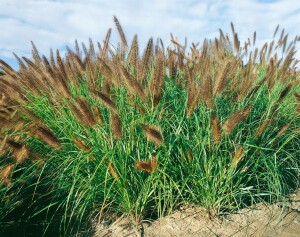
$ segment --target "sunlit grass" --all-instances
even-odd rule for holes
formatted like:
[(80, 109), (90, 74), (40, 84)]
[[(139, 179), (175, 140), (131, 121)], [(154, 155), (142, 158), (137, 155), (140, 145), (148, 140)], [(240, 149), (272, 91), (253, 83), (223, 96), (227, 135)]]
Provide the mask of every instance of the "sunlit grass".
[[(96, 56), (92, 43), (83, 58), (79, 52), (69, 52), (63, 61), (59, 55), (48, 60), (41, 58), (34, 46), (33, 62), (24, 59), (27, 66), (20, 60), (21, 71), (16, 72), (2, 61), (1, 66), (6, 74), (0, 80), (4, 86), (0, 93), (8, 100), (1, 104), (2, 112), (9, 107), (1, 134), (2, 151), (1, 168), (1, 224), (13, 218), (16, 211), (22, 214), (20, 221), (43, 220), (48, 228), (51, 223), (58, 222), (62, 233), (67, 234), (92, 218), (112, 221), (124, 214), (136, 225), (146, 218), (156, 218), (170, 213), (181, 205), (191, 203), (206, 208), (211, 215), (231, 212), (260, 201), (278, 201), (299, 186), (299, 100), (297, 96), (299, 76), (291, 67), (293, 50), (286, 52), (286, 60), (281, 63), (275, 54), (268, 62), (261, 60), (258, 64), (254, 58), (246, 67), (241, 66), (240, 56), (242, 52), (230, 52), (221, 45), (228, 43), (221, 35), (218, 44), (204, 43), (200, 50), (193, 47), (191, 58), (186, 57), (181, 45), (173, 40), (175, 50), (164, 52), (161, 48), (155, 54), (151, 40), (142, 58), (138, 57), (136, 38), (129, 51), (124, 45), (113, 53), (108, 51), (108, 39)], [(14, 131), (11, 125), (23, 120), (22, 127)], [(29, 155), (19, 154), (23, 146), (29, 147)], [(6, 174), (2, 171), (10, 164), (14, 164), (12, 171)], [(260, 56), (267, 57), (266, 52)]]

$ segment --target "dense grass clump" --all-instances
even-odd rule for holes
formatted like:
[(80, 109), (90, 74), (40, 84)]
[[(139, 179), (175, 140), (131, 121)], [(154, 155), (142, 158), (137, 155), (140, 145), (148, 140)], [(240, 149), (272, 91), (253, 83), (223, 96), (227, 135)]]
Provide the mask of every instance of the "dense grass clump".
[[(103, 44), (98, 43), (97, 53), (91, 40), (88, 47), (83, 44), (81, 51), (77, 42), (74, 51), (68, 49), (64, 59), (57, 50), (55, 57), (52, 49), (49, 59), (39, 54), (33, 43), (32, 60), (16, 56), (21, 68), (17, 72), (1, 60), (0, 65), (4, 73), (0, 76), (1, 114), (0, 144), (1, 158), (0, 162), (1, 194), (0, 222), (4, 225), (14, 217), (15, 212), (22, 213), (21, 221), (41, 220), (46, 223), (58, 222), (63, 233), (68, 233), (79, 224), (95, 216), (100, 220), (113, 220), (122, 215), (129, 216), (135, 225), (144, 219), (166, 215), (181, 204), (192, 203), (206, 208), (211, 215), (234, 211), (258, 201), (276, 201), (299, 186), (300, 111), (299, 74), (296, 70), (295, 47), (298, 37), (287, 47), (287, 37), (282, 34), (279, 39), (263, 46), (260, 50), (255, 47), (255, 36), (242, 47), (232, 24), (234, 47), (220, 29), (220, 37), (213, 41), (205, 39), (201, 47), (193, 43), (188, 53), (186, 45), (182, 45), (172, 36), (172, 46), (165, 49), (161, 40), (155, 45), (150, 39), (141, 57), (136, 35), (130, 47), (117, 19), (116, 24), (122, 40), (117, 49), (109, 45), (111, 28)], [(247, 64), (243, 65), (243, 60), (247, 58)]]

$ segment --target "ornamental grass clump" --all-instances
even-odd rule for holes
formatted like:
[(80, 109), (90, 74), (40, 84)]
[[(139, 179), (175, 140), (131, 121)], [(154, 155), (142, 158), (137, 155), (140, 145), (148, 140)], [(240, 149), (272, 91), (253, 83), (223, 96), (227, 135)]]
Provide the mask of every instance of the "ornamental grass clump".
[[(75, 50), (68, 48), (65, 56), (51, 49), (49, 58), (42, 56), (32, 42), (32, 59), (15, 56), (19, 63), (19, 71), (15, 70), (1, 60), (0, 97), (0, 143), (1, 223), (10, 221), (14, 212), (22, 212), (23, 221), (44, 219), (51, 223), (59, 221), (62, 233), (68, 233), (90, 218), (97, 217), (99, 221), (111, 220), (126, 214), (136, 225), (145, 218), (152, 218), (167, 214), (183, 203), (192, 203), (206, 208), (212, 213), (230, 212), (259, 201), (276, 201), (299, 186), (299, 155), (300, 107), (298, 62), (295, 58), (295, 46), (299, 39), (297, 36), (290, 44), (283, 30), (279, 39), (275, 39), (277, 28), (272, 42), (264, 44), (261, 50), (255, 46), (256, 34), (242, 45), (232, 24), (233, 47), (229, 37), (221, 31), (218, 38), (187, 46), (187, 41), (183, 45), (171, 35), (172, 45), (166, 48), (160, 39), (155, 45), (152, 37), (141, 54), (137, 34), (130, 45), (118, 20), (113, 17), (122, 42), (115, 48), (110, 45), (111, 30), (110, 28), (103, 43), (97, 43), (97, 51), (91, 39), (88, 45), (75, 43)], [(31, 204), (24, 209), (24, 203)]]

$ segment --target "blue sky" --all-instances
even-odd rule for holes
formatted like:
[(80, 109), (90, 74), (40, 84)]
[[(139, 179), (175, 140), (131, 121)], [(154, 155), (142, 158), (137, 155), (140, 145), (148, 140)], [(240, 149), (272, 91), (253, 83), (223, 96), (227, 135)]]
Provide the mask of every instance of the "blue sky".
[(141, 49), (151, 36), (162, 38), (167, 46), (170, 42), (170, 32), (179, 37), (179, 41), (183, 41), (185, 36), (188, 38), (188, 43), (203, 41), (204, 38), (212, 38), (218, 35), (219, 27), (225, 32), (231, 33), (230, 28), (230, 22), (233, 22), (242, 42), (253, 35), (253, 31), (257, 30), (257, 42), (259, 46), (267, 41), (271, 41), (274, 30), (278, 23), (289, 35), (289, 39), (293, 40), (296, 35), (300, 35), (300, 0), (204, 0), (200, 1), (192, 0), (122, 0), (118, 1), (90, 0), (0, 0), (0, 58), (16, 68), (17, 64), (11, 53), (14, 52), (21, 56), (30, 57), (31, 46), (29, 41), (33, 40), (39, 51), (47, 56), (50, 48), (64, 50), (66, 46), (73, 47), (75, 39), (81, 42), (88, 42), (89, 36), (95, 42), (103, 40), (109, 27), (113, 28), (113, 43), (118, 42), (118, 35), (114, 26), (113, 15), (116, 15), (121, 23), (129, 41), (133, 38), (134, 34), (138, 34)]

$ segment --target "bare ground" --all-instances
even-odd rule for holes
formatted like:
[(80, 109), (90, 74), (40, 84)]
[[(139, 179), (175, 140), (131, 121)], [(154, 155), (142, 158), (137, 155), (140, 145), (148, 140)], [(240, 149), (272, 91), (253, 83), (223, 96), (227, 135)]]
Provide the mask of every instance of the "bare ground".
[(220, 218), (209, 218), (206, 211), (198, 207), (188, 207), (183, 210), (174, 212), (172, 215), (161, 218), (151, 223), (147, 222), (142, 223), (140, 227), (136, 228), (125, 219), (121, 219), (110, 225), (100, 224), (95, 225), (95, 233), (93, 237), (135, 237), (139, 236), (152, 237), (195, 237), (227, 237), (231, 236), (236, 237), (243, 236), (262, 237), (296, 237), (300, 236), (300, 190), (290, 197), (290, 201), (273, 204), (258, 204), (251, 208), (244, 209), (236, 214), (231, 214), (225, 217)]

